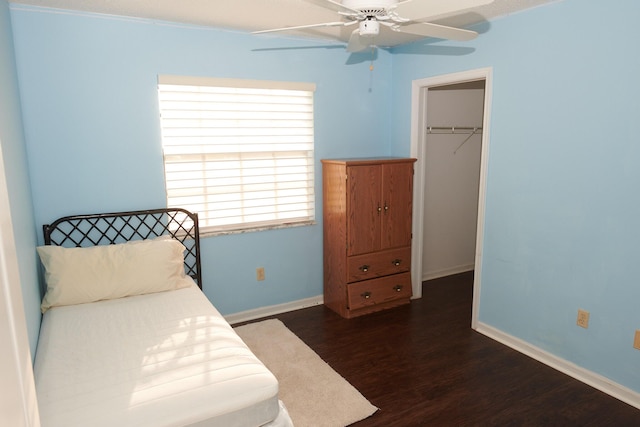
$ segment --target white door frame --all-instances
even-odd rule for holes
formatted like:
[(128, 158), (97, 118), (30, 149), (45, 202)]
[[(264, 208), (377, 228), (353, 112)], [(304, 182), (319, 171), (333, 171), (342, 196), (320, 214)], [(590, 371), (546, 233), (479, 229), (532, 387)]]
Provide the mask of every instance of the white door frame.
[(472, 328), (477, 329), (480, 299), (482, 256), (486, 194), (486, 183), (489, 147), (489, 131), (492, 90), (492, 67), (484, 68), (416, 80), (412, 81), (411, 156), (417, 158), (415, 165), (414, 184), (413, 220), (412, 229), (413, 234), (411, 255), (412, 259), (411, 265), (412, 275), (413, 298), (422, 298), (422, 274), (423, 240), (425, 176), (427, 99), (428, 88), (480, 80), (485, 80), (485, 89), (482, 140), (478, 203), (477, 229), (476, 233), (475, 266), (472, 317)]
[(0, 394), (4, 400), (0, 413), (0, 424), (5, 425), (33, 427), (39, 427), (40, 425), (32, 367), (32, 359), (29, 345), (27, 328), (21, 290), (21, 285), (18, 260), (10, 210), (8, 187), (6, 179), (2, 149), (2, 142), (0, 139), (0, 205), (4, 206), (0, 211), (0, 341), (2, 345), (0, 349)]

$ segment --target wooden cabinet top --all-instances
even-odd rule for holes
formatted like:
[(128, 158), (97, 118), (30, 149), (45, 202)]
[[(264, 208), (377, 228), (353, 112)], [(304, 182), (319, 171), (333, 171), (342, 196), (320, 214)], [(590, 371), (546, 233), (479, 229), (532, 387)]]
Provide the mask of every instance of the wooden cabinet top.
[(332, 159), (323, 159), (320, 161), (324, 164), (343, 164), (348, 166), (351, 165), (364, 165), (386, 163), (401, 163), (414, 162), (418, 159), (413, 158), (393, 157), (368, 157), (364, 158), (354, 158)]

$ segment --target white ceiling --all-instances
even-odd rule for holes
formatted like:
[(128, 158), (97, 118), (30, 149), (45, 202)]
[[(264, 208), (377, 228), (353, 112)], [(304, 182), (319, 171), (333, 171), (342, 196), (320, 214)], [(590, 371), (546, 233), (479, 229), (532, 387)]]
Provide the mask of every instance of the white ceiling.
[[(338, 13), (320, 6), (324, 0), (9, 0), (15, 4), (23, 4), (71, 10), (190, 24), (245, 31), (252, 31), (284, 27), (340, 21)], [(461, 28), (559, 0), (495, 0), (493, 3), (456, 14), (430, 17), (429, 21)], [(352, 28), (334, 27), (292, 32), (287, 33), (298, 36), (347, 41)], [(397, 38), (393, 44), (399, 44), (416, 40), (420, 37), (397, 33)], [(424, 2), (429, 1), (440, 2), (449, 0), (412, 0)], [(279, 32), (279, 37), (286, 34)]]

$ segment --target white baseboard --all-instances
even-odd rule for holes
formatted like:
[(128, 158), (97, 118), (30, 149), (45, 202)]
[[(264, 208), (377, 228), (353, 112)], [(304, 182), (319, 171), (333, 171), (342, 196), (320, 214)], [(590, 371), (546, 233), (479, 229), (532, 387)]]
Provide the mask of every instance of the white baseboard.
[(465, 272), (469, 271), (474, 270), (475, 264), (469, 264), (461, 265), (445, 269), (437, 270), (438, 271), (423, 272), (422, 281), (430, 280), (451, 275)]
[(479, 322), (476, 331), (524, 354), (599, 390), (636, 408), (640, 409), (640, 393), (636, 392), (621, 385), (605, 377), (588, 370), (539, 348), (518, 338), (514, 337), (484, 323)]
[(323, 295), (318, 295), (318, 296), (276, 305), (268, 306), (236, 313), (224, 316), (228, 323), (233, 324), (253, 320), (260, 318), (271, 316), (286, 312), (293, 311), (313, 306), (324, 304)]

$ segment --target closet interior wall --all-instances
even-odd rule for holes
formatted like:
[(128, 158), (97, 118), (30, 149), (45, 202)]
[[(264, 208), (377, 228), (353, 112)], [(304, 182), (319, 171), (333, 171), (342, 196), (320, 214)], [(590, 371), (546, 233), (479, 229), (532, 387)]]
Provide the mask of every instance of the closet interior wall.
[(482, 134), (484, 91), (484, 81), (463, 84), (429, 88), (427, 98), (427, 119), (426, 138), (423, 255), (422, 280), (428, 280), (474, 269)]

